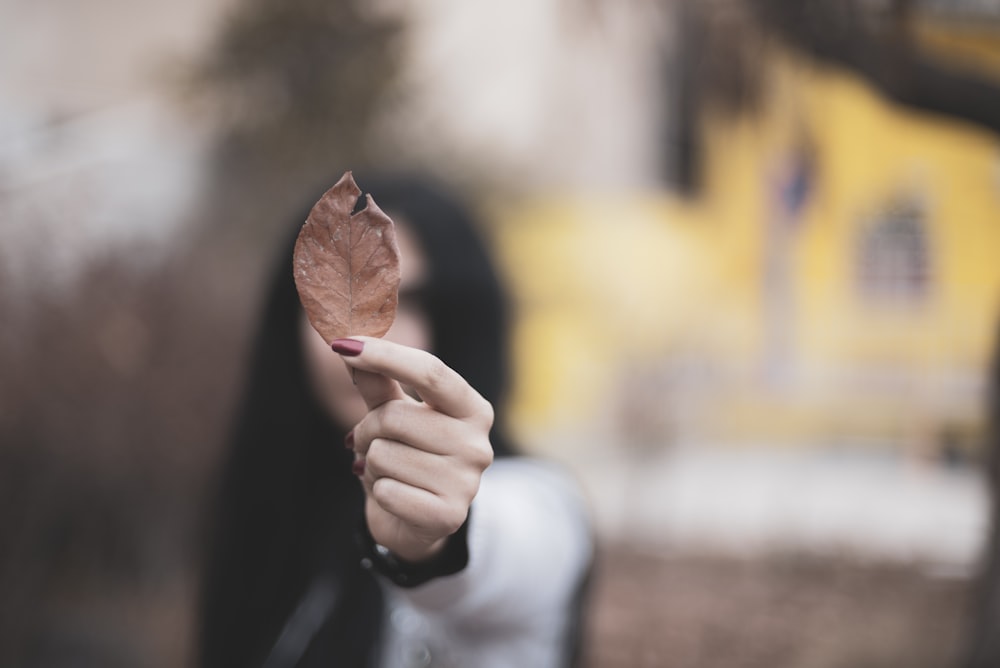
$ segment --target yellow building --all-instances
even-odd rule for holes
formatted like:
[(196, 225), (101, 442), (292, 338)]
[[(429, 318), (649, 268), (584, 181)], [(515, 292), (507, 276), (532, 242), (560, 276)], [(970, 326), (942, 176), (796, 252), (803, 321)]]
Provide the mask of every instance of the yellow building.
[[(773, 53), (768, 62), (763, 105), (751, 118), (704, 118), (706, 184), (695, 201), (683, 201), (666, 193), (555, 196), (498, 209), (497, 241), (518, 301), (516, 420), (527, 440), (554, 433), (591, 434), (658, 446), (675, 442), (836, 444), (879, 443), (932, 453), (947, 445), (971, 446), (983, 423), (983, 391), (1000, 313), (1000, 138), (974, 127), (893, 107), (856, 77)], [(975, 48), (1000, 56), (1000, 39), (981, 37)], [(948, 49), (949, 32), (929, 36)]]

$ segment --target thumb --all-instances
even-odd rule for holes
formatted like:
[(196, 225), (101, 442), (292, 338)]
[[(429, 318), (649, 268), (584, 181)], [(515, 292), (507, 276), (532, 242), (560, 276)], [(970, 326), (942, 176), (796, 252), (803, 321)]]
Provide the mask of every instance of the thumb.
[[(366, 404), (369, 411), (391, 400), (404, 398), (406, 395), (397, 381), (378, 373), (358, 369), (351, 364), (347, 365), (356, 386)], [(356, 357), (362, 354), (364, 347), (364, 342), (356, 339), (342, 338), (331, 342), (331, 349), (347, 361), (346, 358)]]
[(391, 400), (404, 398), (405, 394), (398, 382), (381, 374), (362, 370), (353, 367), (349, 367), (354, 379), (355, 384), (370, 411)]

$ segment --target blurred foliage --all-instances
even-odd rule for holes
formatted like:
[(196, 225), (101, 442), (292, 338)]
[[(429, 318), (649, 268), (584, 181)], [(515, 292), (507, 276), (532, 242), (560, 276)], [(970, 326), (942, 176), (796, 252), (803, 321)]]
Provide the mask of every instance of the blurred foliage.
[(0, 666), (180, 666), (189, 630), (190, 562), (197, 547), (205, 474), (218, 452), (234, 364), (231, 315), (217, 308), (215, 293), (188, 266), (141, 274), (120, 258), (108, 257), (97, 263), (66, 293), (2, 294), (5, 325), (0, 340), (0, 541)]
[(214, 225), (238, 224), (244, 232), (288, 219), (289, 212), (302, 206), (304, 195), (337, 176), (336, 172), (373, 163), (368, 137), (382, 98), (400, 66), (398, 45), (404, 26), (399, 19), (374, 13), (367, 4), (356, 0), (250, 0), (236, 6), (207, 60), (196, 70), (194, 89), (212, 101), (220, 128), (214, 152), (213, 179), (205, 188), (209, 217)]
[(677, 56), (681, 89), (674, 91), (678, 104), (703, 104), (704, 109), (730, 114), (753, 111), (760, 102), (766, 61), (762, 53), (767, 46), (765, 33), (753, 19), (750, 9), (746, 3), (685, 1), (680, 4), (676, 20), (679, 22)]

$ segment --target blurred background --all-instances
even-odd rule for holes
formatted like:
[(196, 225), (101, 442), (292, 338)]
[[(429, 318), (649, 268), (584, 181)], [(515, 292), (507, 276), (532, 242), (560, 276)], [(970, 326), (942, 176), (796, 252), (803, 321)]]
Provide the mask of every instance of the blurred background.
[(293, 211), (347, 169), (380, 166), (425, 170), (464, 193), (477, 207), (516, 304), (514, 428), (527, 450), (565, 462), (584, 483), (601, 537), (600, 559), (588, 628), (588, 666), (809, 667), (954, 666), (967, 638), (990, 528), (987, 394), (1000, 309), (1000, 3), (989, 0), (509, 0), (503, 3), (328, 0), (2, 1), (0, 53), (0, 665), (181, 667), (189, 662), (194, 565), (202, 516), (267, 265)]

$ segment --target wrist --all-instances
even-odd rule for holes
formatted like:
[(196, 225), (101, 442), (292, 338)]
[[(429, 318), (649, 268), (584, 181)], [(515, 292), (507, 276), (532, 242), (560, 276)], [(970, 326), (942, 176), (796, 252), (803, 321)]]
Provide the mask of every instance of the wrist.
[(442, 552), (451, 536), (446, 536), (435, 541), (429, 544), (422, 544), (411, 546), (407, 549), (398, 548), (391, 551), (394, 556), (402, 561), (410, 564), (424, 562), (433, 559)]
[(362, 521), (358, 536), (358, 543), (362, 568), (381, 574), (398, 586), (408, 588), (417, 586), (435, 578), (458, 573), (466, 567), (469, 558), (467, 536), (469, 517), (455, 533), (436, 542), (423, 558), (419, 557), (415, 559), (408, 552), (406, 557), (377, 543), (371, 535), (366, 522)]

